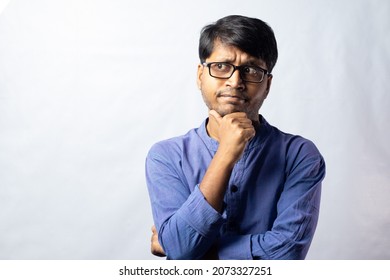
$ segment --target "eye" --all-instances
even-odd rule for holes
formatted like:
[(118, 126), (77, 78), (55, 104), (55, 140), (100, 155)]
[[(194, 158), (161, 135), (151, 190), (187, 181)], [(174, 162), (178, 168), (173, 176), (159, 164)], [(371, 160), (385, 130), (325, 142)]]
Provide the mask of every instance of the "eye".
[(214, 63), (210, 66), (212, 66), (213, 70), (220, 72), (230, 72), (232, 67), (231, 66), (231, 65), (224, 63), (216, 62), (218, 63)]
[(249, 66), (245, 66), (244, 68), (243, 66), (243, 73), (247, 74), (245, 75), (258, 76), (259, 74), (259, 70), (257, 68)]

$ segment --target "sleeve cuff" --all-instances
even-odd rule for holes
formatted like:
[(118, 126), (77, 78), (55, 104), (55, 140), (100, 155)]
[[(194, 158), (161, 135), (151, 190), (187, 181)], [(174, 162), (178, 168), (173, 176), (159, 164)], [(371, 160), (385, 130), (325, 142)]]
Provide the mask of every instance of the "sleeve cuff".
[(218, 235), (220, 228), (223, 223), (223, 219), (220, 213), (219, 213), (212, 207), (208, 203), (197, 185), (187, 200), (177, 212), (177, 215), (186, 222), (198, 232), (203, 236), (207, 238), (212, 238)]

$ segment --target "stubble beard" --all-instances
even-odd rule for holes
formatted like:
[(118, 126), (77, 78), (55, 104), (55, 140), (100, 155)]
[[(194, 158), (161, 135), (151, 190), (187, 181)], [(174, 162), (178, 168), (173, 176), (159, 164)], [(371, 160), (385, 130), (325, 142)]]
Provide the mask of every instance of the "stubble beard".
[(248, 118), (252, 120), (257, 120), (258, 118), (259, 110), (253, 110), (255, 109), (249, 107), (248, 105), (248, 101), (246, 97), (246, 92), (244, 91), (239, 91), (236, 89), (226, 89), (219, 91), (215, 94), (217, 99), (223, 94), (229, 92), (234, 92), (234, 94), (241, 97), (245, 99), (244, 103), (242, 104), (228, 104), (230, 103), (222, 104), (217, 102), (214, 106), (205, 97), (205, 95), (202, 90), (202, 96), (205, 103), (209, 110), (214, 110), (222, 117), (223, 117), (229, 114), (238, 112), (242, 112), (246, 113)]

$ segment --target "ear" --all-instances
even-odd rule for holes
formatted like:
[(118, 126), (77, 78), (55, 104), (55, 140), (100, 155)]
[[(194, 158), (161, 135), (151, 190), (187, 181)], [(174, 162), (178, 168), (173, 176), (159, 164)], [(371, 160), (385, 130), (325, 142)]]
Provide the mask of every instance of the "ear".
[(267, 81), (266, 93), (268, 97), (268, 94), (270, 90), (272, 82), (273, 75), (271, 74), (270, 73), (267, 77), (266, 83)]
[(200, 90), (202, 87), (202, 77), (204, 69), (204, 66), (202, 64), (198, 64), (197, 75), (197, 85)]

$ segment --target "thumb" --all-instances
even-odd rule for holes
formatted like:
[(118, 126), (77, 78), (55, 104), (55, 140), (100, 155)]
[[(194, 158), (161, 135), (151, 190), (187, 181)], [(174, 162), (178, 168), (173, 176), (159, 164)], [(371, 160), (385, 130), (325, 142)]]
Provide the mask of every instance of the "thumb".
[(220, 123), (222, 119), (222, 118), (219, 114), (219, 113), (214, 110), (210, 110), (209, 112), (209, 116), (214, 118), (219, 125)]

